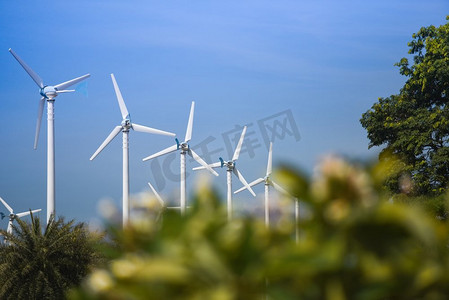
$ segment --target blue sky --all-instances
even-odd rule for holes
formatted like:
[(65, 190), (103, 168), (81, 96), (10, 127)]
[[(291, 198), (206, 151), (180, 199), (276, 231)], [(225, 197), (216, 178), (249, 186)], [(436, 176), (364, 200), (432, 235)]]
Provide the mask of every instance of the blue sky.
[[(184, 137), (191, 100), (196, 101), (192, 147), (208, 140), (211, 160), (216, 161), (219, 155), (228, 158), (226, 139), (239, 134), (232, 130), (249, 123), (249, 138), (256, 148), (242, 153), (238, 166), (248, 181), (263, 175), (267, 157), (267, 149), (260, 121), (278, 119), (278, 135), (274, 142), (274, 163), (287, 162), (311, 172), (320, 157), (329, 153), (338, 153), (356, 158), (367, 159), (376, 157), (377, 149), (368, 150), (366, 133), (359, 123), (360, 116), (379, 98), (397, 93), (405, 81), (393, 64), (406, 55), (411, 35), (423, 26), (444, 24), (449, 5), (446, 0), (412, 1), (381, 1), (82, 1), (1, 1), (0, 6), (0, 87), (3, 96), (0, 102), (1, 135), (0, 160), (0, 194), (17, 212), (46, 206), (46, 121), (42, 124), (39, 149), (32, 150), (39, 94), (35, 84), (8, 52), (11, 47), (49, 84), (56, 84), (90, 72), (87, 98), (81, 93), (66, 94), (58, 97), (55, 104), (56, 164), (56, 214), (83, 221), (90, 221), (98, 216), (97, 206), (100, 199), (107, 197), (121, 207), (122, 148), (120, 135), (92, 162), (88, 159), (115, 125), (119, 125), (121, 118), (109, 73), (114, 73), (133, 120), (137, 123), (177, 133), (180, 137)], [(130, 132), (130, 168), (131, 194), (149, 192), (146, 181), (156, 182), (162, 194), (169, 200), (174, 200), (178, 193), (178, 183), (168, 174), (178, 172), (179, 156), (162, 159), (155, 163), (141, 162), (142, 158), (173, 144), (173, 138)], [(300, 134), (300, 139), (281, 129), (286, 119), (290, 126), (293, 119)], [(220, 176), (213, 179), (213, 184), (225, 192), (226, 174), (220, 169)], [(250, 195), (243, 193), (234, 199), (237, 207), (248, 203)], [(197, 173), (188, 176), (188, 186), (192, 189)], [(169, 166), (171, 172), (155, 173), (159, 166)], [(255, 188), (256, 193), (262, 196), (264, 187)], [(187, 170), (197, 165), (188, 160)], [(241, 185), (235, 181), (235, 189)], [(6, 226), (5, 219), (0, 224)]]

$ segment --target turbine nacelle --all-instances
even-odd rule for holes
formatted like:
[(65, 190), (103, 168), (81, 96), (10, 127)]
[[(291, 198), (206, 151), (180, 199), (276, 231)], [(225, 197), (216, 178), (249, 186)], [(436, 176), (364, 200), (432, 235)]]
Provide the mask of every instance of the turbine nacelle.
[(131, 128), (132, 128), (130, 117), (130, 115), (126, 115), (128, 116), (126, 118), (122, 120), (121, 125), (123, 129), (128, 130)]
[(180, 143), (178, 139), (176, 137), (175, 139), (177, 146), (177, 150), (181, 149), (183, 151), (189, 151), (190, 149), (189, 143), (185, 142)]
[(190, 147), (188, 143), (184, 142), (185, 143), (181, 143), (180, 146), (181, 150), (185, 151), (189, 151), (190, 149)]
[(268, 185), (272, 184), (272, 182), (269, 176), (268, 175), (263, 178), (263, 179), (266, 185)]
[(44, 87), (40, 89), (40, 95), (47, 99), (54, 99), (58, 94), (56, 89), (52, 86), (44, 86)]
[(221, 163), (221, 167), (227, 166), (228, 170), (233, 170), (235, 167), (235, 161), (231, 160), (229, 161), (225, 161), (221, 158), (223, 157), (219, 157), (220, 163)]

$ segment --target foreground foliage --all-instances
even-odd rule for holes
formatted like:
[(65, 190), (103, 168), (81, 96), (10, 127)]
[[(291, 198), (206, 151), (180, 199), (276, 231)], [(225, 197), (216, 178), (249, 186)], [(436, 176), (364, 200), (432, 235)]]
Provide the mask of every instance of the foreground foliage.
[(79, 285), (81, 281), (88, 273), (95, 263), (100, 262), (100, 257), (94, 246), (94, 240), (83, 222), (74, 225), (74, 221), (65, 222), (63, 218), (56, 219), (52, 216), (43, 232), (42, 225), (39, 218), (31, 215), (31, 224), (16, 218), (18, 225), (13, 225), (13, 231), (10, 235), (5, 230), (0, 231), (5, 237), (5, 243), (0, 246), (0, 299), (65, 299), (65, 293), (69, 288)]
[(361, 124), (367, 131), (371, 146), (385, 146), (380, 159), (388, 158), (385, 153), (400, 155), (403, 164), (403, 175), (390, 177), (389, 186), (392, 191), (400, 192), (400, 186), (398, 182), (404, 174), (413, 180), (413, 188), (410, 193), (416, 195), (439, 195), (445, 192), (449, 181), (449, 108), (448, 104), (449, 96), (449, 22), (438, 27), (430, 26), (421, 28), (417, 33), (413, 34), (413, 40), (408, 43), (409, 49), (409, 54), (413, 56), (412, 65), (407, 58), (403, 58), (396, 64), (399, 68), (400, 74), (408, 79), (398, 94), (379, 99), (367, 112), (362, 115)]
[(297, 244), (294, 238), (295, 225), (290, 214), (282, 215), (272, 227), (267, 229), (261, 220), (245, 217), (228, 221), (215, 193), (206, 187), (199, 189), (193, 209), (184, 219), (175, 212), (166, 211), (160, 224), (147, 219), (138, 220), (123, 232), (111, 227), (111, 233), (116, 243), (106, 251), (111, 259), (106, 267), (95, 270), (80, 288), (70, 294), (72, 299), (264, 299), (393, 299), (449, 299), (449, 285), (448, 225), (418, 207), (391, 202), (381, 188), (384, 182), (387, 166), (381, 164), (367, 171), (333, 158), (324, 161), (318, 174), (310, 180), (291, 168), (283, 168), (278, 174), (278, 180), (296, 197), (302, 200), (302, 216), (300, 222), (300, 237)]

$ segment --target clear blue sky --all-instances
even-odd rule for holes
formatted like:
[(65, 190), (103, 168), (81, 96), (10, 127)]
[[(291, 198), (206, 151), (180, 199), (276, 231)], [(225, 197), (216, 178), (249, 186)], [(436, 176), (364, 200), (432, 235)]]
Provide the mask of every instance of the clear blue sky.
[[(0, 159), (0, 194), (17, 212), (37, 208), (46, 209), (46, 116), (42, 125), (39, 148), (32, 150), (39, 94), (37, 87), (7, 50), (11, 47), (49, 84), (56, 84), (90, 72), (87, 98), (81, 93), (65, 94), (56, 98), (56, 214), (83, 221), (96, 219), (99, 199), (108, 197), (121, 207), (122, 148), (120, 135), (92, 162), (88, 159), (107, 135), (122, 120), (109, 74), (114, 73), (132, 117), (136, 123), (174, 132), (183, 139), (191, 101), (196, 100), (196, 106), (192, 146), (207, 141), (212, 163), (220, 156), (228, 158), (227, 137), (234, 137), (236, 127), (248, 124), (254, 152), (242, 152), (238, 165), (248, 181), (263, 175), (267, 158), (267, 148), (263, 128), (276, 128), (273, 163), (289, 162), (310, 172), (320, 157), (328, 153), (337, 153), (367, 160), (376, 156), (377, 149), (368, 150), (366, 133), (359, 123), (360, 116), (379, 98), (397, 93), (405, 81), (393, 64), (408, 53), (407, 42), (423, 26), (444, 24), (449, 8), (448, 0), (356, 1), (83, 1), (5, 1), (0, 2), (0, 88), (3, 96), (0, 102), (1, 136)], [(130, 132), (130, 166), (131, 194), (150, 192), (145, 182), (152, 181), (168, 199), (176, 199), (178, 184), (169, 177), (178, 172), (179, 156), (143, 163), (141, 159), (173, 144), (173, 138)], [(212, 182), (224, 192), (226, 173), (220, 170), (220, 176)], [(235, 198), (236, 206), (243, 205), (251, 195), (243, 193)], [(281, 130), (292, 125), (293, 119), (300, 134), (299, 142), (293, 130)], [(157, 167), (169, 166), (171, 171), (157, 177)], [(191, 174), (188, 179), (190, 189), (198, 174)], [(187, 170), (198, 164), (188, 161)], [(263, 195), (263, 187), (258, 187), (255, 192)], [(235, 180), (234, 188), (241, 187)], [(0, 225), (6, 228), (6, 219)]]

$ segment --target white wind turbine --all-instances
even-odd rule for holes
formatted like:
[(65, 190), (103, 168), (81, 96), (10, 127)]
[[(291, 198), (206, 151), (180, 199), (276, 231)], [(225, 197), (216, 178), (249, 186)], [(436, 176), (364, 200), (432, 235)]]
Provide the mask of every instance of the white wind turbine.
[(129, 113), (126, 106), (116, 81), (114, 75), (111, 74), (113, 84), (118, 101), (122, 117), (121, 125), (116, 126), (91, 157), (91, 162), (121, 131), (123, 135), (123, 226), (127, 225), (129, 218), (129, 130), (132, 129), (136, 131), (170, 136), (175, 136), (175, 134), (168, 132), (144, 126), (131, 122)]
[(213, 170), (201, 157), (190, 148), (189, 143), (192, 137), (193, 121), (195, 103), (196, 102), (192, 101), (188, 123), (185, 138), (181, 144), (177, 138), (176, 140), (176, 144), (165, 149), (159, 152), (149, 156), (142, 160), (145, 161), (179, 150), (181, 155), (180, 170), (180, 199), (181, 215), (185, 215), (186, 205), (186, 175), (185, 164), (186, 166), (185, 158), (186, 154), (190, 155), (190, 156), (216, 176), (219, 174)]
[[(232, 220), (232, 211), (233, 213), (232, 204), (232, 172), (238, 178), (245, 188), (249, 190), (254, 197), (256, 196), (254, 192), (238, 169), (236, 167), (236, 161), (238, 160), (239, 156), (242, 146), (247, 127), (245, 126), (242, 132), (238, 143), (232, 158), (233, 160), (225, 161), (220, 157), (219, 159), (220, 161), (216, 163), (210, 164), (209, 167), (214, 168), (226, 166), (227, 168), (227, 210), (228, 220)], [(192, 170), (199, 170), (204, 169), (204, 167), (197, 167)]]
[[(156, 218), (156, 221), (160, 220), (159, 219), (163, 220), (163, 214), (166, 209), (171, 210), (177, 210), (181, 211), (181, 206), (166, 206), (166, 204), (165, 202), (153, 186), (149, 181), (148, 184), (151, 189), (152, 190), (161, 206), (161, 209)], [(190, 208), (188, 205), (186, 208)]]
[[(270, 145), (268, 159), (266, 174), (264, 178), (259, 178), (250, 183), (249, 182), (249, 186), (254, 186), (263, 182), (265, 186), (265, 204), (264, 202), (265, 210), (265, 222), (266, 226), (269, 226), (269, 187), (272, 186), (279, 192), (284, 194), (289, 195), (287, 191), (280, 186), (271, 179), (272, 167), (272, 142), (270, 142)], [(245, 186), (241, 188), (234, 192), (235, 194), (240, 192), (246, 189), (247, 187)], [(295, 206), (295, 214), (297, 210)]]
[[(7, 229), (7, 231), (10, 235), (12, 232), (12, 224), (14, 220), (14, 219), (23, 217), (24, 216), (28, 215), (31, 213), (35, 213), (41, 211), (41, 209), (39, 209), (31, 211), (24, 212), (16, 214), (14, 213), (12, 208), (7, 204), (5, 200), (3, 200), (0, 196), (0, 200), (10, 213), (8, 217), (9, 217), (9, 221)], [(2, 213), (2, 219), (7, 216)]]
[(47, 223), (51, 215), (55, 213), (55, 156), (54, 133), (54, 104), (56, 96), (61, 93), (73, 92), (76, 90), (67, 90), (67, 88), (82, 81), (90, 76), (90, 73), (77, 78), (58, 84), (54, 86), (44, 85), (43, 80), (10, 48), (9, 51), (39, 87), (39, 92), (41, 96), (39, 104), (35, 135), (34, 148), (35, 150), (37, 147), (40, 129), (45, 100), (47, 103)]
[(165, 202), (153, 186), (149, 181), (148, 184), (151, 189), (155, 195), (162, 208), (162, 211), (166, 209), (170, 209), (179, 210), (182, 208), (179, 206), (166, 206), (166, 204)]
[[(157, 214), (156, 218), (156, 222), (160, 220), (162, 221), (164, 212), (168, 209), (172, 210), (172, 209), (181, 211), (180, 210), (180, 206), (172, 207), (171, 205), (170, 207), (166, 205), (166, 203), (159, 194), (150, 182), (148, 182), (148, 186), (150, 187), (154, 194), (156, 198), (160, 205), (160, 209)], [(146, 210), (148, 206), (144, 205), (135, 205), (134, 207), (138, 209), (142, 209), (142, 208)]]

